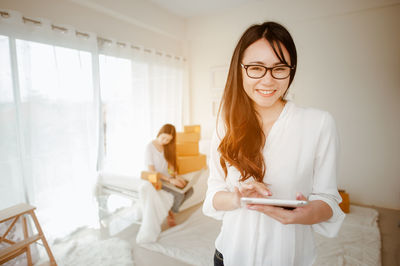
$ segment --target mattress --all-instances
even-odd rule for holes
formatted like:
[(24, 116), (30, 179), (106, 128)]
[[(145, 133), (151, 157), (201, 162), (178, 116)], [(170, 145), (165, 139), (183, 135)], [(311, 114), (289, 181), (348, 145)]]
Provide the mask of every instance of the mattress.
[(381, 246), (380, 233), (378, 225), (378, 212), (374, 209), (350, 205), (350, 214), (347, 214), (337, 238), (326, 238), (318, 234), (315, 235), (318, 256), (315, 265), (333, 265), (337, 266), (346, 265), (381, 265)]

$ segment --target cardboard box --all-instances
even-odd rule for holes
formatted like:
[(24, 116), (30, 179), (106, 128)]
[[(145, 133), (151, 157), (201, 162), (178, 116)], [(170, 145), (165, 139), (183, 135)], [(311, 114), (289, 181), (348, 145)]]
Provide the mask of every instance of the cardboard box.
[(194, 142), (198, 142), (200, 139), (200, 132), (177, 132), (176, 135), (176, 143)]
[(156, 181), (156, 180), (160, 178), (160, 174), (156, 172), (146, 171), (142, 171), (141, 174), (141, 179), (148, 180), (151, 182), (150, 180)]
[(177, 156), (194, 156), (199, 154), (199, 143), (197, 142), (185, 142), (183, 143), (177, 143), (176, 146), (176, 152)]
[(200, 125), (187, 125), (185, 126), (184, 127), (184, 132), (189, 133), (199, 133), (199, 134), (201, 133), (201, 129)]
[(178, 156), (177, 159), (178, 170), (178, 174), (184, 174), (200, 170), (206, 167), (207, 163), (206, 162), (206, 155), (202, 154), (198, 154), (200, 155), (192, 156)]
[(343, 212), (345, 213), (349, 213), (350, 211), (350, 207), (349, 194), (344, 191), (346, 190), (339, 190), (339, 193), (342, 198), (342, 202), (339, 205)]
[(162, 184), (160, 176), (160, 174), (156, 172), (144, 171), (142, 171), (141, 174), (141, 178), (145, 180), (147, 180), (153, 185), (156, 190), (160, 190), (162, 188)]

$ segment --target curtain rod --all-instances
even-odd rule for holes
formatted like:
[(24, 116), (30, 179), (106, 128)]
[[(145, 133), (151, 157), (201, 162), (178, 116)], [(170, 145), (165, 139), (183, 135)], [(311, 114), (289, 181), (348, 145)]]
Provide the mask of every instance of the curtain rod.
[[(169, 58), (173, 58), (180, 61), (181, 57), (183, 61), (186, 61), (186, 58), (178, 56), (167, 54), (163, 52), (155, 50), (154, 53), (157, 55), (161, 56), (165, 54), (165, 56)], [(42, 25), (41, 21), (22, 16), (22, 19), (24, 23), (28, 22), (37, 25)], [(68, 32), (69, 30), (70, 29), (52, 24), (51, 25), (52, 30), (57, 30), (63, 32)], [(114, 42), (110, 39), (105, 38), (98, 35), (97, 40), (98, 41), (106, 43), (111, 43)], [(87, 33), (75, 30), (75, 35), (83, 37), (88, 38), (91, 36)], [(0, 10), (0, 16), (4, 18), (9, 18), (10, 16), (11, 15), (7, 12), (3, 11)], [(116, 41), (115, 43), (119, 46), (123, 47), (127, 47), (128, 46), (125, 42)], [(138, 50), (139, 50), (143, 49), (139, 46), (134, 45), (130, 45), (130, 48)], [(147, 48), (143, 48), (144, 53), (145, 52), (151, 53), (154, 51), (151, 49)]]

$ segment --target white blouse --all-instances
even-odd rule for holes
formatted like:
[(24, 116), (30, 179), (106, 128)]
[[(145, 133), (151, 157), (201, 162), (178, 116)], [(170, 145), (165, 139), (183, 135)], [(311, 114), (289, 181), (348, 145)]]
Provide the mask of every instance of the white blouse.
[(163, 151), (161, 152), (157, 150), (157, 149), (151, 141), (146, 147), (145, 154), (145, 165), (146, 169), (147, 169), (149, 165), (153, 165), (155, 169), (155, 171), (160, 173), (168, 177), (170, 176), (168, 172), (168, 164), (164, 156), (164, 152)]
[[(285, 266), (289, 265), (304, 266), (312, 265), (316, 257), (313, 230), (327, 237), (334, 237), (338, 232), (345, 216), (338, 205), (341, 201), (336, 182), (338, 146), (338, 136), (333, 118), (329, 113), (311, 108), (299, 108), (292, 102), (287, 102), (279, 117), (270, 130), (263, 152), (266, 168), (266, 172), (263, 182), (268, 184), (272, 194), (271, 198), (284, 199), (296, 199), (296, 192), (300, 192), (310, 200), (322, 200), (330, 206), (334, 215), (328, 220), (319, 224), (309, 225), (292, 224), (286, 225), (260, 212), (248, 209), (244, 207), (231, 211), (217, 211), (213, 206), (213, 197), (217, 191), (234, 191), (234, 186), (239, 187), (240, 172), (232, 166), (228, 167), (228, 174), (226, 179), (220, 163), (220, 155), (217, 149), (224, 133), (214, 134), (211, 144), (210, 159), (210, 173), (206, 198), (203, 205), (203, 211), (206, 215), (222, 221), (221, 231), (215, 242), (216, 249), (222, 253), (224, 258), (224, 265), (231, 266), (264, 265)], [(254, 179), (250, 178), (246, 182)]]

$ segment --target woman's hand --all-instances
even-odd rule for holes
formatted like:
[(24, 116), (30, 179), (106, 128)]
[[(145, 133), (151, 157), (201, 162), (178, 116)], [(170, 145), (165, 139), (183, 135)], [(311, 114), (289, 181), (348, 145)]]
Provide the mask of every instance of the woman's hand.
[(175, 179), (179, 179), (178, 180), (181, 184), (182, 188), (185, 187), (188, 182), (184, 179), (178, 176), (176, 176)]
[(241, 206), (240, 202), (240, 198), (243, 197), (251, 197), (266, 198), (267, 196), (271, 196), (272, 194), (264, 183), (259, 182), (255, 181), (250, 181), (252, 182), (245, 183), (241, 183), (239, 188), (235, 187), (233, 193), (232, 202), (233, 200), (233, 205), (235, 208), (239, 208)]
[(227, 211), (234, 210), (241, 207), (240, 198), (243, 197), (262, 197), (266, 198), (268, 196), (272, 195), (272, 194), (264, 183), (254, 181), (240, 184), (240, 188), (234, 186), (234, 191), (230, 192), (226, 191), (220, 191), (215, 194), (213, 200), (213, 205), (216, 210), (222, 210)]
[(183, 179), (179, 177), (174, 177), (176, 178), (171, 178), (170, 177), (169, 182), (179, 188), (181, 188), (185, 187), (186, 183), (187, 182)]
[[(328, 204), (320, 200), (311, 201), (303, 207), (298, 207), (293, 210), (287, 210), (283, 208), (265, 205), (255, 204), (251, 204), (247, 205), (248, 209), (259, 211), (277, 220), (283, 224), (302, 224), (309, 225), (322, 222), (329, 219), (332, 215), (332, 211)], [(308, 200), (299, 192), (296, 197), (297, 200)]]
[(251, 182), (244, 183), (240, 183), (239, 191), (241, 197), (252, 197), (265, 198), (272, 195), (268, 188), (264, 183), (255, 181), (251, 181)]

